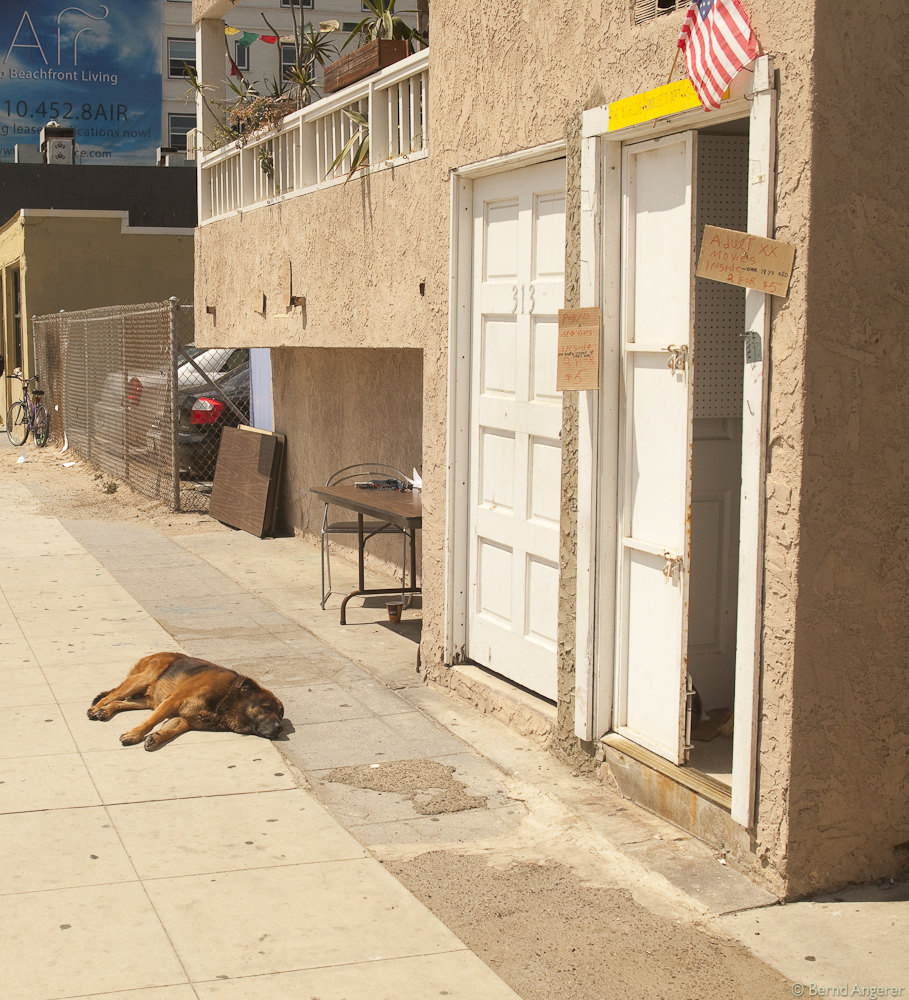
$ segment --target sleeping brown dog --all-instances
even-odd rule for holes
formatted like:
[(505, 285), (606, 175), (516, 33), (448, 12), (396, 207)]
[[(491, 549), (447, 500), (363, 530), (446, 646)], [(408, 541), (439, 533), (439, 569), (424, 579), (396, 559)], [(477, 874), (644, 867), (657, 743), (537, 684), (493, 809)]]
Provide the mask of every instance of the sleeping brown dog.
[[(128, 746), (143, 741), (146, 751), (156, 750), (185, 732), (194, 730), (230, 732), (276, 739), (283, 729), (284, 706), (277, 697), (251, 679), (229, 669), (178, 652), (162, 652), (139, 659), (120, 686), (97, 695), (87, 713), (90, 719), (104, 721), (121, 711), (153, 709), (152, 713), (139, 725), (119, 736), (121, 743)], [(157, 731), (151, 732), (159, 723), (163, 723)]]

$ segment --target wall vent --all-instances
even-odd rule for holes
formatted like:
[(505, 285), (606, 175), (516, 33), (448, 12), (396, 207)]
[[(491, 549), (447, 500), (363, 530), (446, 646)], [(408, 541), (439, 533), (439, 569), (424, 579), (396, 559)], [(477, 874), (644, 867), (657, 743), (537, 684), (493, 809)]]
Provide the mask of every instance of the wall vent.
[(634, 20), (637, 25), (663, 14), (667, 14), (677, 10), (686, 9), (689, 5), (689, 0), (635, 0), (634, 7)]

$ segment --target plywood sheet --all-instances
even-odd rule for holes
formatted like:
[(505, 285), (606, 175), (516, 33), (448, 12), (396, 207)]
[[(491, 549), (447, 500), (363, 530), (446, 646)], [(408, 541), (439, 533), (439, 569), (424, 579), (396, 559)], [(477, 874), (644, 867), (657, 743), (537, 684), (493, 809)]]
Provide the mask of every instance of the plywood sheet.
[(283, 435), (259, 431), (251, 428), (224, 428), (222, 435), (213, 483), (210, 506), (210, 516), (223, 523), (246, 531), (262, 538), (273, 531), (285, 439)]

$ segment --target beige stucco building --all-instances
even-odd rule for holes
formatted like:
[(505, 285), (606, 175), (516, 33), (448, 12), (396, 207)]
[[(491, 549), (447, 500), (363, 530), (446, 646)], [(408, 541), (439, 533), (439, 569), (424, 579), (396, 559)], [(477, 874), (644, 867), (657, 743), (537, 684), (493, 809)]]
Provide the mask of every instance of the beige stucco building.
[[(8, 372), (19, 366), (27, 377), (34, 373), (34, 352), (30, 317), (102, 306), (161, 300), (174, 296), (189, 302), (192, 291), (193, 229), (158, 226), (130, 226), (128, 211), (22, 208), (0, 227), (0, 277), (3, 281), (0, 314), (0, 354), (4, 355)], [(4, 414), (17, 393), (4, 378), (0, 393), (0, 410)]]
[[(909, 792), (905, 634), (909, 536), (906, 501), (906, 250), (909, 141), (888, 107), (909, 41), (902, 3), (885, 0), (871, 17), (845, 2), (745, 2), (764, 54), (736, 79), (720, 109), (708, 113), (666, 84), (685, 7), (657, 15), (653, 2), (431, 0), (431, 49), (288, 119), (282, 132), (201, 158), (195, 293), (198, 343), (272, 348), (273, 426), (288, 437), (284, 516), (295, 531), (318, 535), (321, 509), (307, 490), (343, 464), (372, 458), (423, 471), (423, 669), (427, 677), (548, 736), (554, 750), (728, 853), (730, 860), (783, 897), (896, 873), (909, 858)], [(794, 271), (786, 294), (770, 294), (693, 276), (706, 224), (775, 239), (795, 248)], [(555, 379), (558, 308), (599, 309), (599, 388), (557, 392)], [(343, 108), (369, 109), (372, 165), (345, 182), (329, 166), (352, 129)], [(220, 67), (226, 0), (194, 0), (199, 67)], [(689, 677), (708, 713), (734, 708), (733, 734), (691, 740)]]

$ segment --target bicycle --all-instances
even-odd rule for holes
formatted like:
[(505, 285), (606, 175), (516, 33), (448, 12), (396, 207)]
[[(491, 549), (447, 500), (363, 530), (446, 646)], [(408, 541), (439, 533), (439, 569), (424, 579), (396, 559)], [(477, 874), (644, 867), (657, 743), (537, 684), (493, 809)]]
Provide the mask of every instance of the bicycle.
[[(11, 444), (17, 447), (23, 445), (31, 432), (37, 447), (45, 447), (49, 434), (49, 414), (42, 400), (45, 391), (38, 389), (38, 375), (25, 379), (18, 370), (14, 374), (5, 376), (9, 379), (14, 379), (22, 383), (22, 399), (12, 403), (8, 409), (6, 417), (6, 432)], [(30, 389), (29, 383), (34, 383), (34, 388)]]

